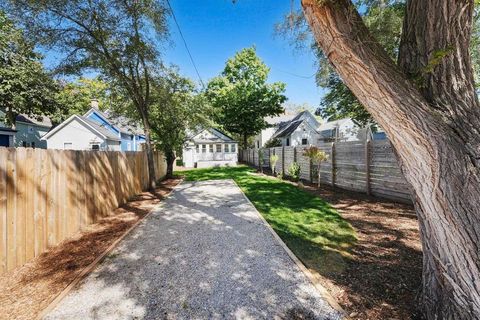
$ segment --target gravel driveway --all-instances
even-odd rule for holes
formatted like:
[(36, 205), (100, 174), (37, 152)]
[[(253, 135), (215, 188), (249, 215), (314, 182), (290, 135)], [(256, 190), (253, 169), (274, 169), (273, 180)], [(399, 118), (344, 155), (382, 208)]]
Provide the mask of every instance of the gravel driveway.
[(259, 216), (255, 208), (249, 203), (235, 183), (230, 180), (213, 180), (201, 182), (184, 182), (138, 227), (128, 236), (121, 243), (100, 266), (63, 299), (57, 307), (47, 315), (47, 319), (273, 319), (339, 319), (340, 315), (330, 307), (274, 238)]

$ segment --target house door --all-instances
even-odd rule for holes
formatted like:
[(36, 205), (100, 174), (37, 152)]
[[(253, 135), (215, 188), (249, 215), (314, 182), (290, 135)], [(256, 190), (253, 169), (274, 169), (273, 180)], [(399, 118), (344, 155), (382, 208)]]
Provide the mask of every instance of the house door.
[(0, 135), (0, 146), (5, 147), (9, 147), (9, 136), (7, 135)]

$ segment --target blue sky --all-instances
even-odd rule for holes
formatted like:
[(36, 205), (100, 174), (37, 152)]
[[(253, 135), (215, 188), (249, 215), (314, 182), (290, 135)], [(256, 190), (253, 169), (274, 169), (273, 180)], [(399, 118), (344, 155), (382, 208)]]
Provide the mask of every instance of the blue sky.
[[(290, 12), (290, 0), (239, 0), (234, 4), (229, 0), (170, 0), (172, 6), (185, 38), (204, 82), (219, 74), (223, 69), (226, 60), (243, 48), (254, 45), (260, 58), (271, 68), (270, 81), (281, 81), (287, 84), (286, 94), (290, 102), (298, 104), (307, 103), (313, 106), (317, 106), (322, 96), (322, 90), (316, 87), (314, 78), (315, 68), (315, 58), (311, 52), (299, 52), (291, 48), (287, 41), (279, 37), (274, 36), (274, 24), (281, 21), (283, 16)], [(164, 55), (165, 62), (178, 65), (182, 74), (199, 81), (176, 27), (172, 19), (170, 25), (172, 46), (168, 46)], [(292, 74), (310, 78), (297, 77)]]

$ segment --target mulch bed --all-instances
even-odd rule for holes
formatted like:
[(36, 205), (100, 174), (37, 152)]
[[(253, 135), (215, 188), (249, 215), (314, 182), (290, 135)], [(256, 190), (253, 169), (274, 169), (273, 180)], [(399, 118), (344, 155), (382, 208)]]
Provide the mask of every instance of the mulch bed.
[(401, 204), (362, 194), (325, 186), (318, 190), (312, 185), (304, 185), (305, 189), (320, 196), (332, 205), (355, 229), (358, 240), (351, 251), (351, 256), (347, 261), (347, 268), (339, 274), (322, 275), (322, 283), (353, 319), (421, 319), (415, 308), (415, 299), (421, 284), (422, 264), (422, 250), (419, 236), (418, 223), (413, 206)]
[(71, 238), (61, 243), (33, 260), (27, 264), (10, 272), (0, 276), (0, 319), (34, 319), (46, 308), (55, 297), (59, 294), (88, 266), (131, 227), (138, 221), (145, 216), (179, 183), (181, 179), (166, 179), (153, 193), (145, 192), (136, 196), (123, 206), (113, 211), (111, 215)]

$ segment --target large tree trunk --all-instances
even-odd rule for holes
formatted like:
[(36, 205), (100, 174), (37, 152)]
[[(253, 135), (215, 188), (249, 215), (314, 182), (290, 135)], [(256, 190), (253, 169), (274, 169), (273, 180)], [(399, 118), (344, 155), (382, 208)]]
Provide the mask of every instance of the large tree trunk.
[(167, 178), (169, 178), (173, 177), (173, 172), (174, 162), (176, 158), (174, 153), (173, 150), (170, 150), (166, 152), (165, 153), (167, 165), (167, 170), (166, 174)]
[(147, 119), (145, 117), (143, 120), (144, 125), (144, 129), (146, 140), (146, 144), (145, 142), (146, 148), (147, 158), (149, 182), (149, 189), (151, 190), (155, 190), (156, 186), (156, 182), (155, 165), (153, 149), (151, 139), (151, 130), (150, 125)]
[[(471, 125), (480, 123), (475, 103), (471, 103), (470, 89), (471, 79), (461, 81), (452, 75), (453, 70), (446, 68), (442, 80), (450, 91), (449, 100), (435, 94), (431, 95), (442, 102), (446, 112), (432, 106), (432, 100), (415, 85), (416, 81), (409, 79), (370, 35), (356, 9), (350, 0), (302, 0), (303, 9), (317, 42), (346, 84), (388, 134), (396, 151), (403, 172), (410, 185), (420, 225), (424, 257), (422, 307), (427, 319), (477, 319), (480, 314), (480, 262), (479, 258), (480, 228), (480, 175), (477, 137), (473, 137)], [(457, 27), (468, 33), (469, 28), (464, 25), (453, 26), (460, 21), (471, 22), (471, 11), (474, 0), (452, 1), (440, 1), (436, 6), (432, 5), (428, 10), (442, 10), (446, 6), (457, 18), (448, 19), (441, 14), (430, 17), (427, 11), (423, 17), (412, 18), (414, 22), (428, 25), (437, 19), (445, 19), (445, 31)], [(466, 71), (471, 69), (469, 57), (464, 54), (457, 54), (450, 60), (453, 66)], [(468, 39), (457, 42), (449, 40), (454, 52), (464, 50)], [(431, 54), (420, 44), (416, 54)], [(414, 2), (436, 2), (432, 0), (409, 1), (409, 13)], [(423, 28), (415, 25), (405, 31)], [(434, 27), (431, 31), (441, 31)], [(464, 110), (473, 110), (470, 114)]]

